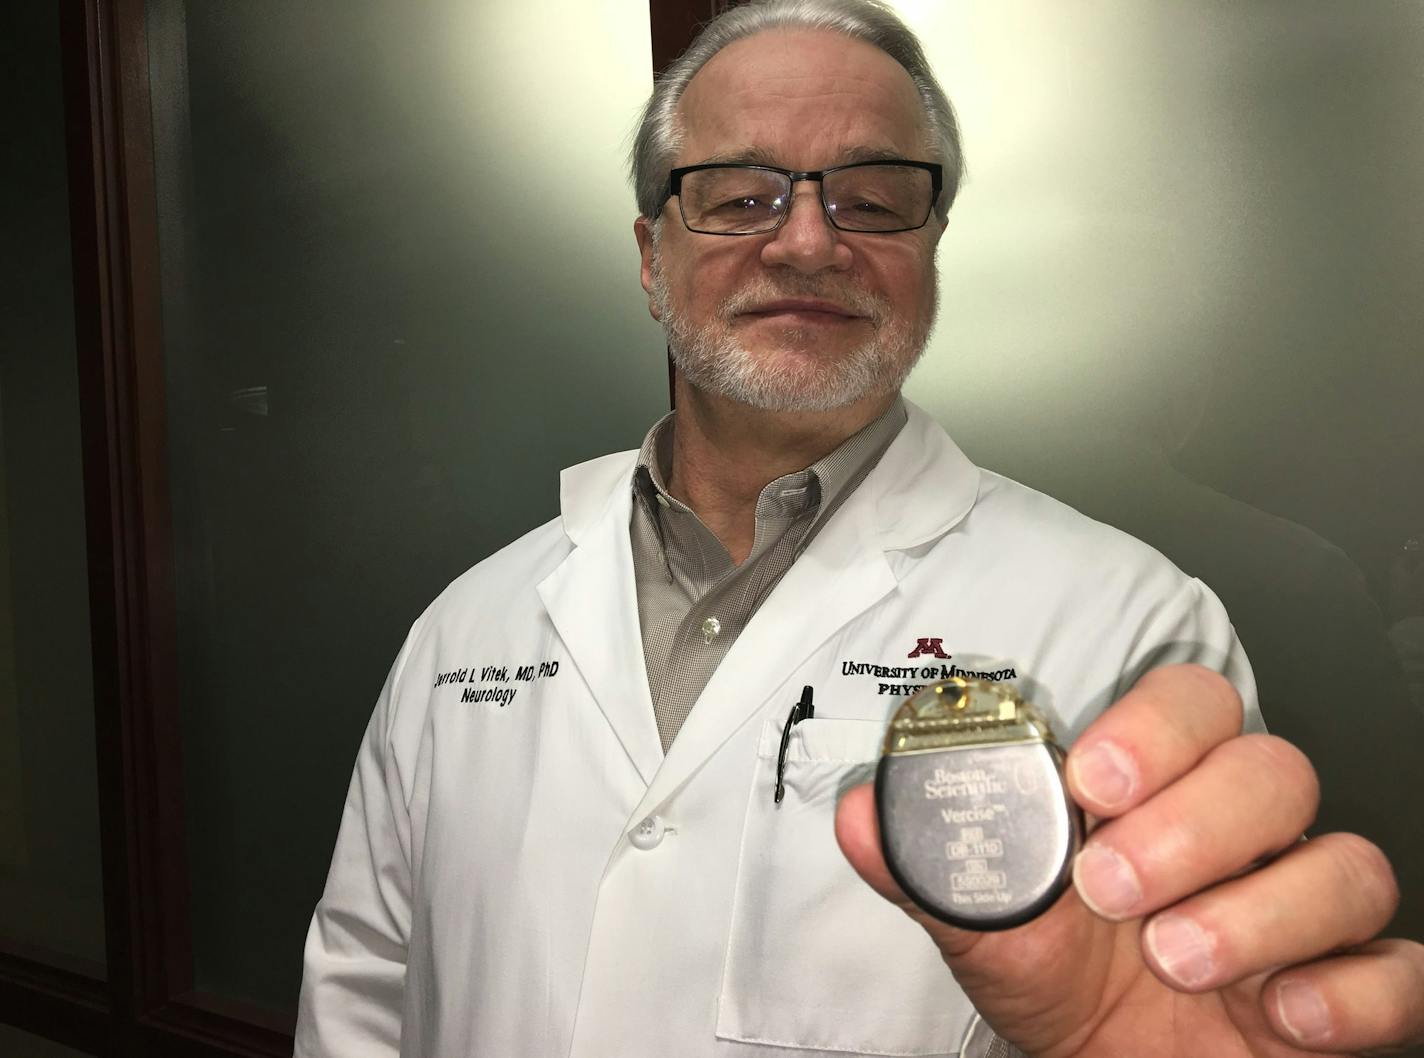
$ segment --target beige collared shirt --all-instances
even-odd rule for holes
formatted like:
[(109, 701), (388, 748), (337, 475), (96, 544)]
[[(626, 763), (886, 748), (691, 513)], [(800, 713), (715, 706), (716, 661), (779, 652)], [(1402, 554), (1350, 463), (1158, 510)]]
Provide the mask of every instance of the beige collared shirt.
[(760, 605), (834, 512), (868, 475), (908, 419), (903, 399), (897, 398), (883, 414), (808, 468), (773, 480), (758, 495), (754, 544), (745, 562), (736, 565), (723, 545), (692, 510), (668, 493), (665, 487), (670, 468), (675, 412), (653, 425), (642, 446), (633, 479), (634, 499), (630, 529), (641, 634), (649, 684), (662, 745), (666, 751), (716, 669)]

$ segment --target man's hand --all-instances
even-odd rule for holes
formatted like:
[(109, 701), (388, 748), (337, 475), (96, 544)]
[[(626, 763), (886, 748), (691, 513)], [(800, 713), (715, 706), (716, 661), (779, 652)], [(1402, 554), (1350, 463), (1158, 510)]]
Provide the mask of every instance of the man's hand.
[(999, 1034), (1037, 1058), (1124, 1056), (1266, 1058), (1362, 1051), (1424, 1040), (1424, 947), (1404, 940), (1370, 940), (1391, 918), (1399, 898), (1392, 871), (1382, 852), (1360, 837), (1341, 833), (1299, 842), (1315, 811), (1318, 793), (1314, 770), (1298, 750), (1271, 735), (1240, 735), (1241, 702), (1226, 679), (1195, 665), (1156, 669), (1084, 732), (1067, 757), (1071, 796), (1102, 825), (1093, 830), (1074, 867), (1074, 884), (1052, 908), (1033, 922), (998, 934), (963, 931), (934, 920), (909, 901), (888, 873), (881, 851), (871, 786), (850, 790), (839, 804), (835, 833), (848, 860), (870, 885), (925, 927), (976, 1008)]

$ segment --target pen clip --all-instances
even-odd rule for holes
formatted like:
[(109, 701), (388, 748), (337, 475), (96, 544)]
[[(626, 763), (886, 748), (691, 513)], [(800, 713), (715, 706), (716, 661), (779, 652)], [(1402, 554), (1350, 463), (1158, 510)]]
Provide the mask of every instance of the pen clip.
[(803, 687), (800, 700), (792, 706), (782, 732), (777, 763), (774, 796), (774, 803), (779, 805), (784, 797), (784, 773), (790, 736), (793, 726), (803, 720), (814, 718), (813, 689), (809, 684)]

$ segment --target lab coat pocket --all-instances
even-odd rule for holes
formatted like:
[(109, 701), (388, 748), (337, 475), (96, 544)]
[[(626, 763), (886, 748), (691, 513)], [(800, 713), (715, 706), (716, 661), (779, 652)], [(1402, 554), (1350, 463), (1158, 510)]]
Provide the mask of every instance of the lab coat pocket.
[(723, 1039), (840, 1054), (929, 1056), (952, 1054), (972, 1012), (926, 933), (862, 882), (845, 860), (834, 838), (833, 821), (838, 794), (850, 783), (871, 779), (885, 729), (882, 722), (850, 719), (809, 719), (794, 726), (784, 768), (785, 796), (778, 806), (773, 799), (782, 724), (769, 720), (761, 734), (743, 831), (729, 940), (718, 1005), (717, 1036)]

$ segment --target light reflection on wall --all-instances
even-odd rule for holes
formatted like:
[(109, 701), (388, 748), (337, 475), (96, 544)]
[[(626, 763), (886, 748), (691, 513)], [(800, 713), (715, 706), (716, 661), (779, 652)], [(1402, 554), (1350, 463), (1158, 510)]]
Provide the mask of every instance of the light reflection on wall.
[[(1070, 413), (1127, 424), (1155, 420), (1168, 395), (1189, 391), (1219, 341), (1213, 332), (1229, 314), (1247, 256), (1240, 223), (1250, 190), (1232, 177), (1231, 73), (1238, 58), (1213, 52), (1215, 37), (1233, 29), (1224, 19), (1122, 3), (1009, 5), (905, 5), (959, 110), (971, 174), (941, 246), (942, 314), (934, 345), (911, 386), (912, 395), (945, 415), (968, 393), (1012, 403), (1026, 423)], [(1151, 408), (1143, 408), (1146, 379), (1153, 379)]]
[[(971, 174), (940, 248), (942, 317), (925, 362), (910, 383), (910, 393), (956, 427), (965, 443), (1000, 452), (1039, 428), (1122, 431), (1144, 446), (1178, 450), (1223, 490), (1309, 526), (1356, 556), (1378, 590), (1394, 548), (1424, 527), (1424, 489), (1397, 487), (1424, 463), (1424, 439), (1413, 426), (1413, 410), (1424, 397), (1424, 310), (1414, 292), (1424, 287), (1424, 138), (1424, 84), (1416, 74), (1424, 43), (1424, 8), (1412, 3), (1144, 7), (1122, 0), (1068, 6), (1024, 2), (990, 5), (899, 4), (915, 25), (960, 113)], [(968, 396), (1012, 404), (1021, 429), (1009, 432), (960, 411)]]
[[(448, 126), (465, 158), (477, 171), (462, 205), (472, 221), (486, 219), (492, 202), (479, 182), (486, 179), (508, 184), (505, 196), (495, 204), (510, 239), (503, 246), (515, 256), (512, 264), (538, 270), (567, 266), (588, 273), (622, 277), (632, 300), (638, 300), (638, 259), (632, 232), (635, 210), (624, 163), (637, 113), (636, 104), (613, 113), (609, 99), (643, 100), (652, 88), (647, 3), (617, 0), (594, 6), (587, 16), (576, 15), (562, 0), (537, 0), (517, 4), (463, 4), (449, 11), (441, 80), (450, 89)], [(516, 236), (525, 225), (558, 231), (563, 260), (551, 260), (544, 245)], [(546, 61), (532, 61), (535, 42)], [(594, 201), (608, 204), (608, 211), (588, 208)], [(570, 281), (571, 290), (588, 284)], [(491, 49), (490, 41), (508, 42)], [(513, 46), (524, 39), (531, 47)]]

